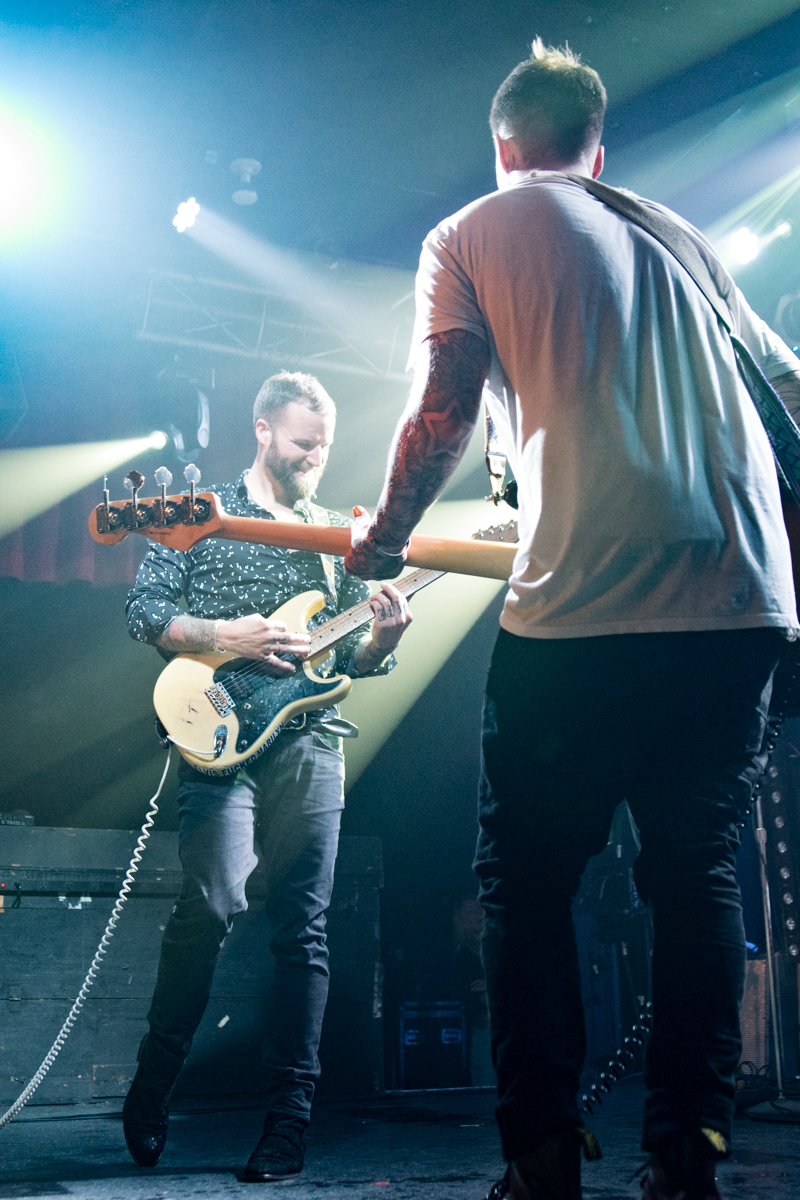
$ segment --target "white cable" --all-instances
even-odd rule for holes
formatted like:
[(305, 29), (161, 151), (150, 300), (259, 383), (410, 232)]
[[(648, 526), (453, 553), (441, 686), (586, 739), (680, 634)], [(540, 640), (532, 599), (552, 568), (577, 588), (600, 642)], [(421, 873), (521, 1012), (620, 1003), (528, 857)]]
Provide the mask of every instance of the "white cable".
[(42, 1081), (62, 1048), (77, 1018), (90, 989), (95, 982), (100, 964), (106, 953), (123, 907), (130, 893), (133, 878), (137, 870), (158, 810), (157, 801), (161, 793), (170, 764), (171, 748), (156, 793), (151, 797), (146, 817), (131, 860), (109, 920), (87, 974), (73, 1005), (52, 1046), (36, 1073), (12, 1106), (0, 1118), (0, 1130), (6, 1126), (21, 1110)]

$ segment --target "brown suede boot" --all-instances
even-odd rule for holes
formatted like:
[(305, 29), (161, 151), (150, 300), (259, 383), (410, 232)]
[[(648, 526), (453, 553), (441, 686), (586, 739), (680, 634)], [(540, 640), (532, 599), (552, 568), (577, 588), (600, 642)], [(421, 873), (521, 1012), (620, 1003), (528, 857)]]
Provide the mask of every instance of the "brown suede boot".
[(510, 1163), (505, 1176), (490, 1192), (486, 1200), (550, 1200), (581, 1200), (581, 1149), (588, 1160), (600, 1159), (601, 1153), (596, 1139), (588, 1130), (581, 1128), (552, 1135), (539, 1144), (535, 1150), (520, 1156)]
[(704, 1129), (697, 1133), (683, 1136), (652, 1155), (642, 1179), (642, 1200), (724, 1200), (715, 1182), (716, 1163), (727, 1154), (727, 1148), (724, 1139), (717, 1131)]

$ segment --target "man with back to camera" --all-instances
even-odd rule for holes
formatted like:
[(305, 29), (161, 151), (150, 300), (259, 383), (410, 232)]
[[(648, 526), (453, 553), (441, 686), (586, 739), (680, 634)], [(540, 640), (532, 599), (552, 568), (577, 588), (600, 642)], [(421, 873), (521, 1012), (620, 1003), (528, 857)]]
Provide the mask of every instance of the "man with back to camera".
[[(654, 911), (653, 1032), (647, 1055), (643, 1148), (651, 1154), (642, 1181), (644, 1200), (719, 1200), (714, 1164), (728, 1152), (740, 1038), (738, 1008), (744, 976), (744, 934), (733, 862), (752, 789), (765, 761), (762, 746), (773, 673), (786, 640), (798, 632), (790, 559), (771, 447), (736, 366), (731, 340), (691, 277), (661, 243), (566, 175), (597, 179), (604, 163), (601, 137), (606, 95), (598, 75), (567, 50), (546, 49), (539, 38), (494, 97), (491, 113), (499, 188), (442, 222), (424, 241), (417, 282), (417, 314), (410, 361), (415, 377), (375, 517), (344, 561), (361, 578), (392, 577), (402, 564), (404, 542), (461, 458), (477, 418), (482, 391), (518, 483), (520, 541), (486, 688), (477, 870), (486, 917), (484, 948), (498, 1086), (497, 1118), (508, 1169), (491, 1200), (580, 1197), (580, 1146), (593, 1151), (576, 1102), (586, 1043), (571, 905), (588, 858), (606, 845), (613, 809), (627, 798), (642, 835), (635, 881)], [(735, 293), (729, 298), (740, 336), (792, 412), (800, 408), (800, 362)], [(662, 208), (698, 243), (701, 235)]]
[[(235, 914), (246, 909), (245, 882), (257, 864), (254, 848), (254, 820), (263, 860), (275, 971), (268, 1012), (264, 1064), (268, 1108), (262, 1137), (247, 1164), (244, 1179), (269, 1183), (295, 1177), (303, 1167), (304, 1136), (319, 1068), (317, 1052), (328, 987), (325, 913), (330, 901), (343, 798), (344, 768), (340, 734), (356, 732), (332, 707), (295, 718), (253, 764), (233, 777), (195, 771), (182, 758), (179, 768), (179, 848), (184, 875), (182, 890), (163, 937), (157, 982), (135, 1077), (124, 1104), (123, 1121), (128, 1148), (139, 1166), (155, 1166), (165, 1146), (170, 1096), (207, 1003), (217, 955)], [(126, 605), (131, 636), (156, 645), (167, 659), (181, 652), (228, 651), (259, 662), (270, 676), (289, 676), (297, 669), (286, 657), (308, 658), (310, 638), (267, 616), (293, 596), (312, 589), (323, 591), (327, 602), (315, 625), (366, 599), (368, 586), (343, 571), (343, 559), (211, 538), (182, 553), (151, 542)], [(312, 504), (333, 440), (336, 407), (317, 379), (309, 375), (283, 372), (266, 380), (256, 399), (253, 419), (258, 446), (254, 465), (234, 482), (215, 489), (227, 511), (235, 515), (327, 524), (348, 524), (344, 517)], [(336, 644), (336, 669), (352, 676), (387, 673), (394, 665), (392, 654), (412, 618), (405, 597), (389, 584), (371, 602), (376, 619), (366, 640), (360, 630)], [(176, 604), (184, 596), (188, 614)]]

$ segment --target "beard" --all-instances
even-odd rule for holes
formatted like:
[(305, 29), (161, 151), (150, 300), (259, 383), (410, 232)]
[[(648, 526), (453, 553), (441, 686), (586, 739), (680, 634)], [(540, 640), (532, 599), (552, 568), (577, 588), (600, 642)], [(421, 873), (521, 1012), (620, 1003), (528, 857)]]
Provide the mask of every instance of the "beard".
[(301, 471), (298, 465), (283, 458), (271, 445), (264, 456), (264, 465), (268, 468), (276, 482), (280, 485), (288, 504), (292, 506), (301, 499), (311, 499), (315, 495), (324, 471), (324, 465), (312, 470)]

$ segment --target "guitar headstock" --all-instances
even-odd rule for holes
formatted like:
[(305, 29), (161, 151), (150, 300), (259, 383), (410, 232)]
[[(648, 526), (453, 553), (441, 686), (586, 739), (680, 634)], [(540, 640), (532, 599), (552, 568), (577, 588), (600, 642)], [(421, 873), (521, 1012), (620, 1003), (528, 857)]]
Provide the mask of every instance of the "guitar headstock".
[(191, 486), (188, 494), (167, 496), (166, 489), (172, 481), (172, 474), (163, 466), (156, 473), (156, 480), (161, 486), (161, 496), (140, 499), (139, 491), (145, 480), (139, 471), (130, 471), (124, 482), (132, 498), (126, 502), (110, 502), (108, 488), (104, 485), (102, 502), (89, 514), (89, 533), (96, 542), (107, 545), (119, 543), (130, 533), (140, 534), (178, 550), (188, 550), (196, 543), (222, 527), (224, 514), (219, 498), (213, 492), (197, 493), (194, 488), (200, 477), (200, 471), (191, 463), (184, 473)]
[(473, 540), (516, 544), (519, 540), (517, 521), (513, 520), (502, 524), (494, 525), (478, 531), (472, 535)]

